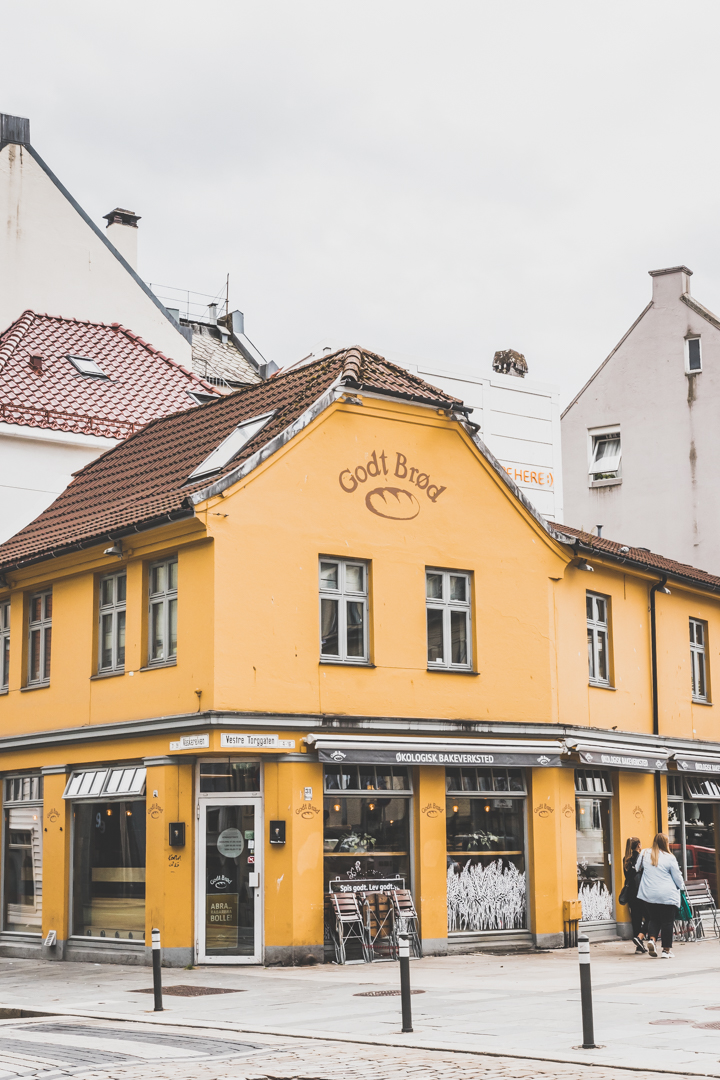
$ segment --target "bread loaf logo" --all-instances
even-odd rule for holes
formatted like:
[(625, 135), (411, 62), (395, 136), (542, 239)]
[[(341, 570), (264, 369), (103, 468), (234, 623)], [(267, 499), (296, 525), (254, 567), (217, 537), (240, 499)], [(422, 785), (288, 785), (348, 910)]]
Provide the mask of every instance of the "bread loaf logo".
[(365, 505), (370, 512), (378, 516), (393, 520), (413, 520), (421, 511), (421, 492), (434, 504), (447, 489), (432, 482), (430, 474), (408, 463), (408, 456), (396, 451), (393, 459), (389, 459), (384, 450), (379, 453), (375, 451), (367, 456), (365, 464), (342, 470), (339, 476), (339, 484), (344, 492), (351, 494), (371, 479), (389, 477), (403, 481), (404, 487), (393, 483), (372, 488), (365, 494)]

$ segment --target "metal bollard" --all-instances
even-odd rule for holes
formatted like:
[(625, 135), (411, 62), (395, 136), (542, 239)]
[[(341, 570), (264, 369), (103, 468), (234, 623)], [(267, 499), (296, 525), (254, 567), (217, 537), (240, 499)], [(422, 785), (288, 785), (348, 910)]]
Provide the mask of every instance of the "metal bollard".
[(580, 979), (583, 1037), (582, 1047), (586, 1049), (595, 1048), (592, 999), (589, 938), (585, 935), (579, 935), (578, 940), (578, 949), (580, 972)]
[(162, 996), (161, 963), (162, 956), (161, 949), (160, 930), (156, 928), (152, 928), (152, 949), (153, 971), (154, 1011), (163, 1011)]
[(398, 936), (402, 1013), (402, 1033), (408, 1033), (413, 1031), (412, 1022), (410, 978), (409, 962), (410, 956), (410, 936), (400, 932)]

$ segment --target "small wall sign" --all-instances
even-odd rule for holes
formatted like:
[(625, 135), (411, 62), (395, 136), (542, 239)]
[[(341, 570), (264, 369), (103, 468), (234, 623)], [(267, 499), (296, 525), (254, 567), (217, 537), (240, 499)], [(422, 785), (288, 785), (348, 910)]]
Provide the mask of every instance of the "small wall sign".
[(198, 735), (189, 735), (181, 736), (179, 740), (171, 741), (169, 745), (170, 751), (186, 750), (205, 749), (209, 748), (210, 742), (209, 734), (202, 734)]
[(220, 738), (221, 748), (228, 748), (262, 750), (295, 750), (296, 744), (294, 739), (281, 738), (278, 734), (243, 734), (222, 732)]

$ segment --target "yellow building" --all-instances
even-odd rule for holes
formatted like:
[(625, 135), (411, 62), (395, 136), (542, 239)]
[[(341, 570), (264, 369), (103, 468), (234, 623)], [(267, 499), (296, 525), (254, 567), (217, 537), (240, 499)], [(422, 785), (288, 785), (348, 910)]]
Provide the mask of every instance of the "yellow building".
[(160, 927), (166, 963), (305, 963), (328, 958), (326, 895), (338, 891), (382, 895), (404, 884), (415, 899), (424, 951), (438, 953), (506, 942), (563, 945), (563, 902), (581, 899), (585, 927), (597, 935), (629, 934), (628, 912), (617, 904), (626, 836), (649, 842), (661, 819), (689, 876), (705, 876), (716, 890), (720, 755), (712, 721), (711, 670), (719, 637), (718, 579), (643, 551), (545, 524), (484, 447), (460, 403), (373, 354), (355, 349), (337, 353), (215, 402), (152, 423), (86, 468), (42, 516), (0, 548), (0, 737), (4, 800), (0, 953), (146, 963), (150, 927)]

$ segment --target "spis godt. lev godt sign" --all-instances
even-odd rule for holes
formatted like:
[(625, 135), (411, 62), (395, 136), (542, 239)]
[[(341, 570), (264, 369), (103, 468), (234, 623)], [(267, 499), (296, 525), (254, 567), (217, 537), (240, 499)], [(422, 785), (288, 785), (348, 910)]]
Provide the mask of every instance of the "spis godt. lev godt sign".
[[(341, 489), (350, 495), (359, 489), (365, 490), (365, 505), (370, 512), (381, 517), (397, 520), (411, 520), (420, 514), (422, 495), (434, 504), (448, 488), (433, 482), (430, 473), (410, 463), (406, 455), (396, 451), (389, 457), (384, 450), (379, 453), (375, 450), (368, 457), (365, 463), (341, 471), (338, 478)], [(383, 480), (387, 477), (391, 478), (391, 484), (376, 486), (368, 489), (364, 486), (376, 479)]]

